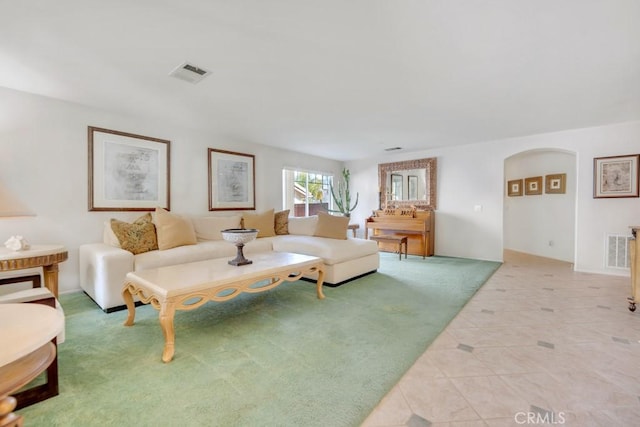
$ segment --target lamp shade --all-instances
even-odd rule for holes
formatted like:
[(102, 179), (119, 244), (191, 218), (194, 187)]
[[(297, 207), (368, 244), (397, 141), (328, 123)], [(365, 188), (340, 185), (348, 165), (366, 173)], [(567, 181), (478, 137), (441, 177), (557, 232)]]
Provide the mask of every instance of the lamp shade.
[(8, 217), (31, 216), (35, 216), (35, 213), (32, 211), (23, 203), (0, 183), (0, 217)]

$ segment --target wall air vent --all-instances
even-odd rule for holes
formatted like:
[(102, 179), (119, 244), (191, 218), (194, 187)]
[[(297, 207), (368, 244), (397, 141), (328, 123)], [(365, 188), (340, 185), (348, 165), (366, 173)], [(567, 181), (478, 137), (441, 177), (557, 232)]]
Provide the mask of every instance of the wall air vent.
[(180, 65), (173, 70), (169, 75), (176, 78), (195, 84), (199, 82), (211, 73), (211, 72), (195, 65), (185, 62)]
[(389, 151), (387, 152), (400, 150), (403, 148), (401, 147), (389, 147), (391, 148), (386, 148), (385, 151)]
[(630, 262), (628, 250), (629, 246), (629, 242), (632, 238), (631, 236), (615, 234), (608, 234), (606, 237), (606, 268), (621, 268), (626, 269), (630, 268)]

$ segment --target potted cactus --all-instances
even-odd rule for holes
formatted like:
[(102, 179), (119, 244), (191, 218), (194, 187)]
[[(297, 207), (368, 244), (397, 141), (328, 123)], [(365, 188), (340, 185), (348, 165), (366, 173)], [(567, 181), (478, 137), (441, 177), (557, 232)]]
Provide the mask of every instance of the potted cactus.
[(356, 193), (356, 198), (354, 203), (351, 207), (351, 197), (349, 185), (350, 178), (350, 174), (349, 170), (345, 168), (342, 172), (342, 178), (337, 185), (337, 195), (332, 184), (330, 186), (331, 193), (335, 206), (338, 208), (334, 210), (329, 210), (329, 212), (337, 212), (342, 213), (345, 217), (350, 217), (350, 213), (355, 209), (358, 203), (359, 193)]

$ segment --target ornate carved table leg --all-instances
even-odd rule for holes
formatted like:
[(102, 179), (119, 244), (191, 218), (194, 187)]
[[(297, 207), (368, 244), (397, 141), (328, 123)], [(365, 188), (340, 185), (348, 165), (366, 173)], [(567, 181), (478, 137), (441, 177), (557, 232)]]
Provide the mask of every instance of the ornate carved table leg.
[(135, 305), (133, 299), (132, 293), (132, 289), (135, 285), (129, 282), (127, 282), (123, 288), (122, 295), (128, 310), (128, 315), (126, 320), (124, 324), (126, 326), (131, 326), (134, 324), (135, 314)]
[(316, 289), (317, 287), (317, 293), (318, 299), (323, 299), (325, 298), (322, 287), (323, 287), (324, 275), (324, 271), (323, 267), (320, 267), (316, 270), (318, 270), (318, 275)]
[(174, 355), (175, 349), (175, 341), (174, 318), (176, 309), (174, 301), (164, 301), (161, 306), (159, 315), (159, 319), (165, 340), (165, 343), (162, 358), (163, 362), (167, 363), (171, 361)]

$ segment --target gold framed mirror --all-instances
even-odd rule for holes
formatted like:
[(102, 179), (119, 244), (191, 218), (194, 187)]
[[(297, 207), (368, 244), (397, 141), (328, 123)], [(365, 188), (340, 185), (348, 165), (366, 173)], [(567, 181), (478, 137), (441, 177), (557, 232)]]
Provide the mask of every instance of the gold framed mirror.
[[(380, 209), (413, 207), (425, 210), (435, 210), (437, 195), (437, 158), (428, 158), (388, 163), (378, 165), (379, 173), (379, 187)], [(398, 185), (397, 182), (404, 182), (409, 185)], [(396, 185), (391, 182), (394, 177)]]

